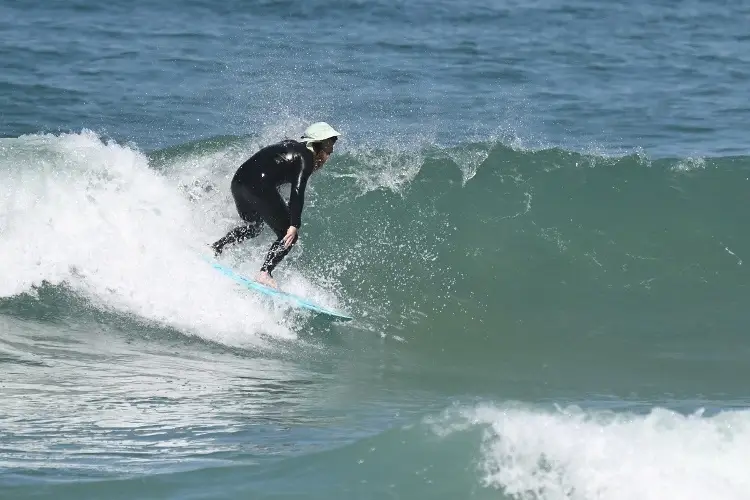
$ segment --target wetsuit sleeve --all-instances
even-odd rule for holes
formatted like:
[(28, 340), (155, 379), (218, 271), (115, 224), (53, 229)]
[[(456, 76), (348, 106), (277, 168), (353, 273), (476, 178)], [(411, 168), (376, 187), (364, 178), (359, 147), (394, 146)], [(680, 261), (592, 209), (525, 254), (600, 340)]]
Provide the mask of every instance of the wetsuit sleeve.
[(300, 165), (299, 172), (291, 186), (289, 207), (290, 215), (290, 225), (299, 228), (301, 224), (301, 214), (304, 203), (304, 196), (307, 183), (313, 169), (313, 162), (306, 159), (304, 155), (299, 156)]

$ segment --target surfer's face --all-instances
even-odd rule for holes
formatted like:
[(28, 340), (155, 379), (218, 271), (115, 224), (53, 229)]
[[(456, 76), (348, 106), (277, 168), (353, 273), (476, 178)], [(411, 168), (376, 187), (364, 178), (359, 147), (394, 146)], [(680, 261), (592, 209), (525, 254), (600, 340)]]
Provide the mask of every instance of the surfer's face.
[(336, 137), (321, 142), (321, 146), (316, 156), (316, 168), (320, 168), (329, 158), (333, 152), (334, 145), (336, 141)]

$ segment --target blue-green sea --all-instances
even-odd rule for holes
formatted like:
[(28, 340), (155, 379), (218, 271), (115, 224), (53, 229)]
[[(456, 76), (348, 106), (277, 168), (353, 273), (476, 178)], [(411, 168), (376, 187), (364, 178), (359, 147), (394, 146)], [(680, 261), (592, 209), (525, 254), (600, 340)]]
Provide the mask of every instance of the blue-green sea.
[[(596, 2), (588, 0), (344, 1), (137, 0), (5, 1), (0, 4), (0, 499), (168, 499), (733, 500), (750, 498), (750, 235), (750, 34), (750, 3), (731, 0)], [(324, 120), (343, 133), (333, 157), (308, 183), (299, 242), (274, 274), (282, 288), (355, 317), (338, 323), (241, 288), (205, 262), (210, 244), (240, 222), (228, 185), (237, 167), (262, 146), (300, 135), (308, 123)], [(267, 229), (259, 237), (224, 252), (220, 262), (252, 277), (275, 236)]]

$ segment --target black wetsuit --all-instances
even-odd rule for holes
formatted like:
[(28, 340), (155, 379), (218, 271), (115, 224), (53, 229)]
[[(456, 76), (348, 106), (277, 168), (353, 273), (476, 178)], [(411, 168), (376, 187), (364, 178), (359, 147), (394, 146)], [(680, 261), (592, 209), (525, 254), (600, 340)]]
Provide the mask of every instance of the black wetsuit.
[[(247, 224), (232, 230), (211, 246), (218, 256), (225, 245), (240, 242), (256, 236), (260, 233), (264, 220), (274, 231), (278, 238), (272, 245), (260, 270), (270, 273), (292, 248), (291, 244), (286, 249), (281, 241), (290, 226), (300, 227), (306, 185), (314, 167), (313, 153), (302, 143), (290, 139), (261, 149), (238, 168), (231, 182), (231, 190), (239, 215)], [(287, 183), (291, 184), (289, 206), (284, 202), (278, 191), (279, 186)]]

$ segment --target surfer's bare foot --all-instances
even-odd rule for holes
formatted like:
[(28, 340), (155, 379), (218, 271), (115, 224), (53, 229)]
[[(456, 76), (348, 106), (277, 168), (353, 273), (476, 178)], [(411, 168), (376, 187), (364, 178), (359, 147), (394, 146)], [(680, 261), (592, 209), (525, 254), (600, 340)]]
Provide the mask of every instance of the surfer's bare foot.
[(274, 288), (278, 289), (278, 285), (268, 272), (262, 271), (256, 276), (256, 281), (264, 285)]

